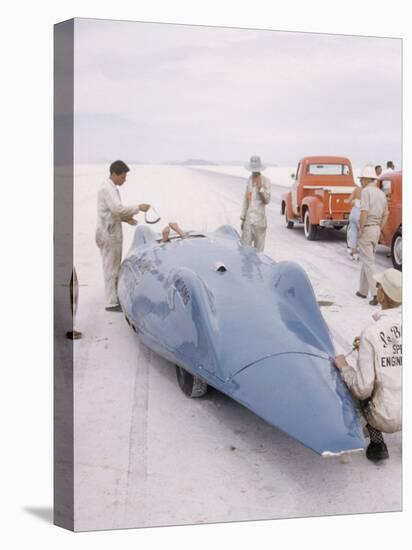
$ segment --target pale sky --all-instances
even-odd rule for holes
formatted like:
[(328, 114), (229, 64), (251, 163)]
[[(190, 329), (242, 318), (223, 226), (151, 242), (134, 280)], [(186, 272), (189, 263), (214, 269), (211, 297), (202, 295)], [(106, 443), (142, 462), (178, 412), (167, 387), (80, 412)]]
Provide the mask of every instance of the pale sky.
[(368, 162), (383, 164), (390, 159), (400, 168), (401, 154), (401, 39), (317, 34), (83, 19), (75, 19), (75, 161), (88, 163), (109, 162), (119, 158), (128, 162), (158, 163), (193, 158), (221, 162), (246, 160), (253, 154), (259, 154), (265, 163), (294, 166), (300, 157), (313, 154), (332, 154), (348, 156), (356, 166)]

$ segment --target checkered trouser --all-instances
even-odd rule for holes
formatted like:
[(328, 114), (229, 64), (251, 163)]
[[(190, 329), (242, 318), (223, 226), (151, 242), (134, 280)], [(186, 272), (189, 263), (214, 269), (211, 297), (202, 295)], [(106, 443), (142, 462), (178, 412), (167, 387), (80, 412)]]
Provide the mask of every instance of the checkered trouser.
[[(384, 439), (382, 433), (377, 429), (372, 426), (368, 423), (366, 423), (366, 428), (368, 432), (370, 437), (370, 441), (374, 443), (384, 443)], [(359, 403), (360, 409), (366, 421), (366, 414), (365, 414), (368, 408), (369, 402), (369, 400), (360, 400)]]
[(373, 443), (384, 443), (383, 435), (382, 435), (381, 431), (378, 430), (369, 424), (366, 424), (366, 427), (369, 433), (370, 437), (370, 441)]

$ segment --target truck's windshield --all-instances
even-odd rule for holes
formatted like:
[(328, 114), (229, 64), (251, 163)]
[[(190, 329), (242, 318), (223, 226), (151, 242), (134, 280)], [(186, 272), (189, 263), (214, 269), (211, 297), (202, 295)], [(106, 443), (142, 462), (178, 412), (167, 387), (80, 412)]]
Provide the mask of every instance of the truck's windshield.
[(307, 174), (312, 175), (349, 175), (350, 171), (349, 166), (345, 164), (309, 164), (307, 167)]

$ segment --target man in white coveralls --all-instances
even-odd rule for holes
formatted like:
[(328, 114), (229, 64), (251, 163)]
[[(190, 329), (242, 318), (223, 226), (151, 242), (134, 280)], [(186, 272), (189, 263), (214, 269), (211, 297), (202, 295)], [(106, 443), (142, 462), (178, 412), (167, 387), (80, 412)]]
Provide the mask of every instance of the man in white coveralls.
[(363, 415), (366, 420), (366, 428), (370, 436), (370, 443), (366, 451), (367, 458), (375, 462), (388, 458), (389, 454), (381, 432), (390, 433), (400, 431), (402, 426), (401, 393), (402, 361), (402, 339), (401, 316), (402, 288), (402, 274), (391, 267), (375, 277), (377, 292), (377, 299), (381, 307), (381, 311), (373, 315), (374, 322), (363, 331), (359, 338), (355, 338), (353, 345), (358, 351), (358, 359), (355, 367), (348, 364), (344, 355), (338, 355), (335, 359), (335, 366), (339, 369), (346, 384), (354, 396), (360, 400), (360, 407)]
[(98, 213), (96, 235), (96, 243), (100, 250), (102, 258), (105, 285), (106, 305), (105, 310), (110, 311), (121, 311), (117, 293), (117, 281), (121, 262), (123, 237), (122, 230), (122, 221), (136, 226), (137, 222), (133, 217), (140, 211), (146, 212), (150, 207), (147, 203), (134, 206), (123, 206), (118, 188), (125, 183), (129, 168), (123, 161), (117, 160), (110, 165), (110, 177), (104, 181), (99, 190), (98, 195), (97, 207)]
[(261, 173), (265, 168), (259, 156), (251, 156), (249, 164), (244, 167), (252, 172), (248, 180), (245, 192), (243, 204), (240, 217), (241, 221), (242, 240), (245, 244), (252, 245), (263, 252), (265, 240), (267, 224), (265, 210), (271, 199), (271, 185), (270, 180), (262, 175)]
[(358, 244), (361, 266), (359, 289), (356, 293), (357, 297), (366, 298), (369, 291), (372, 297), (370, 305), (378, 305), (376, 294), (376, 286), (373, 277), (375, 270), (375, 255), (381, 232), (386, 222), (388, 215), (388, 211), (387, 200), (384, 192), (377, 187), (376, 174), (373, 166), (367, 164), (359, 177), (363, 188), (361, 195), (360, 213), (358, 239)]

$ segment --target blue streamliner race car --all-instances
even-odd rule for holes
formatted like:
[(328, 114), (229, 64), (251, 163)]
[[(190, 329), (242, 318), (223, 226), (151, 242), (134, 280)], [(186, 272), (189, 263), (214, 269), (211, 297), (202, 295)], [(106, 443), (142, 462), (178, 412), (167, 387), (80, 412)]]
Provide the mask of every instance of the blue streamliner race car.
[(232, 226), (226, 225), (211, 233), (203, 234), (190, 231), (186, 239), (174, 238), (162, 244), (159, 236), (146, 226), (140, 226), (136, 229), (132, 245), (120, 269), (118, 285), (119, 300), (127, 321), (149, 348), (176, 365), (177, 377), (181, 389), (191, 397), (203, 396), (210, 385), (242, 404), (274, 426), (282, 430), (319, 454), (337, 453), (364, 448), (365, 444), (360, 423), (352, 397), (331, 361), (335, 354), (327, 326), (321, 314), (308, 277), (300, 266), (292, 262), (275, 262), (263, 253), (242, 243), (238, 233)]

